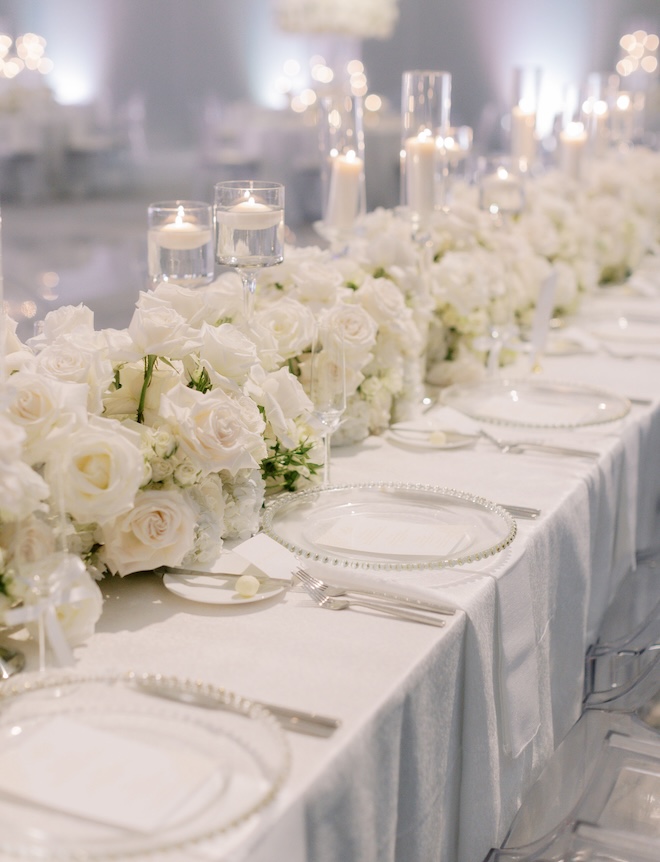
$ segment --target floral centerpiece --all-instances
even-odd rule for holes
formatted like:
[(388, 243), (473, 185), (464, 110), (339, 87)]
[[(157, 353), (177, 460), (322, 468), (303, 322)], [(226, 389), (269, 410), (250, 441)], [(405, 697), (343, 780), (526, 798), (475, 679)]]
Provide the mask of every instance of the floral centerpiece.
[(386, 39), (391, 36), (398, 19), (398, 0), (275, 0), (276, 20), (283, 30), (304, 33), (330, 33), (362, 38)]
[(258, 326), (251, 330), (228, 321), (241, 318), (242, 290), (239, 279), (232, 274), (199, 291), (162, 285), (141, 295), (128, 329), (95, 331), (91, 311), (83, 306), (62, 308), (47, 315), (42, 334), (24, 345), (12, 334), (7, 357), (9, 388), (2, 429), (11, 445), (2, 453), (14, 466), (2, 473), (6, 487), (0, 517), (0, 589), (5, 607), (31, 601), (34, 592), (25, 587), (27, 568), (59, 546), (85, 562), (86, 575), (126, 574), (169, 566), (203, 566), (215, 561), (226, 539), (247, 538), (257, 531), (265, 494), (270, 490), (296, 490), (315, 480), (323, 459), (319, 434), (310, 418), (311, 405), (300, 383), (285, 364), (272, 332)]

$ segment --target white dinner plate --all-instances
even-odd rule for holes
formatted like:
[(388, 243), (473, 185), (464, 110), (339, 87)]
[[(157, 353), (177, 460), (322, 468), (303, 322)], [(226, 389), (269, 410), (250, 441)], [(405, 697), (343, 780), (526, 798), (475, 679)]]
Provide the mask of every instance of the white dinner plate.
[(432, 422), (416, 421), (400, 423), (388, 430), (392, 439), (409, 447), (428, 450), (433, 449), (449, 450), (466, 447), (472, 445), (476, 442), (478, 435), (462, 433), (453, 429), (443, 428)]
[(172, 593), (182, 598), (207, 604), (224, 605), (239, 605), (260, 602), (280, 594), (285, 590), (286, 586), (281, 583), (268, 579), (261, 580), (256, 594), (250, 597), (244, 597), (236, 591), (237, 576), (233, 575), (211, 574), (190, 571), (178, 573), (166, 573), (163, 578), (163, 584)]

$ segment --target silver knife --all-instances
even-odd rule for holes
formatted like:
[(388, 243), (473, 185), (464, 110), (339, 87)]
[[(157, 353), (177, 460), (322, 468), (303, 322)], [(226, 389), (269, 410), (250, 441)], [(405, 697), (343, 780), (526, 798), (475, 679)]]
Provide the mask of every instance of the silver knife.
[[(278, 721), (284, 730), (325, 738), (329, 737), (341, 724), (340, 720), (315, 713), (310, 713), (277, 705), (262, 702), (251, 701), (270, 712)], [(135, 689), (147, 695), (158, 697), (202, 708), (226, 710), (233, 712), (241, 712), (236, 707), (209, 692), (184, 690), (165, 686), (147, 678), (132, 677), (129, 682)]]
[(382, 590), (365, 588), (345, 587), (339, 587), (326, 581), (326, 585), (338, 593), (341, 591), (341, 594), (367, 597), (378, 599), (404, 607), (415, 610), (420, 610), (447, 615), (454, 615), (457, 608), (427, 599), (420, 599)]
[(600, 453), (592, 450), (586, 450), (541, 443), (521, 441), (512, 441), (505, 444), (514, 447), (529, 450), (569, 456), (595, 458), (600, 457)]

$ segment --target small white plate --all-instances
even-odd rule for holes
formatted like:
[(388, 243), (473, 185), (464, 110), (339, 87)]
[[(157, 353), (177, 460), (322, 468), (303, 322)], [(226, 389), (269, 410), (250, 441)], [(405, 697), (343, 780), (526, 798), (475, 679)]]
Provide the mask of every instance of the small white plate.
[(474, 445), (479, 435), (474, 434), (467, 434), (454, 430), (446, 429), (430, 424), (410, 422), (411, 423), (400, 423), (397, 427), (388, 429), (390, 434), (396, 442), (403, 443), (407, 446), (423, 449), (440, 449), (447, 450), (461, 448)]
[(192, 571), (176, 573), (166, 573), (163, 578), (163, 584), (170, 592), (184, 599), (208, 604), (225, 605), (236, 605), (259, 602), (275, 596), (283, 592), (286, 588), (284, 584), (267, 579), (261, 581), (257, 593), (250, 597), (241, 596), (236, 590), (237, 575), (211, 574)]

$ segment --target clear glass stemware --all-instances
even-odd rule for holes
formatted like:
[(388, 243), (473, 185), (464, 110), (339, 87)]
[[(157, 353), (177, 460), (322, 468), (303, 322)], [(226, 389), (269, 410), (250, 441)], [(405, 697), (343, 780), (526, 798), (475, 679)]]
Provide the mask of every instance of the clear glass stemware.
[(344, 343), (340, 333), (321, 328), (317, 334), (312, 351), (310, 373), (310, 395), (313, 405), (314, 415), (322, 425), (325, 451), (324, 470), (324, 484), (328, 485), (330, 481), (330, 461), (331, 437), (338, 427), (346, 407), (346, 361)]
[(276, 182), (248, 181), (225, 181), (215, 185), (216, 260), (218, 264), (237, 268), (243, 283), (246, 321), (250, 322), (253, 317), (257, 275), (260, 268), (276, 265), (282, 262), (284, 238), (284, 186)]

